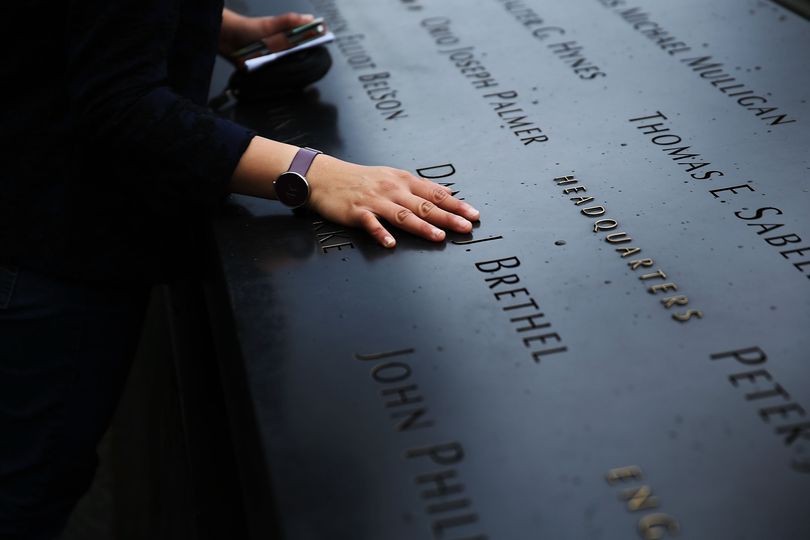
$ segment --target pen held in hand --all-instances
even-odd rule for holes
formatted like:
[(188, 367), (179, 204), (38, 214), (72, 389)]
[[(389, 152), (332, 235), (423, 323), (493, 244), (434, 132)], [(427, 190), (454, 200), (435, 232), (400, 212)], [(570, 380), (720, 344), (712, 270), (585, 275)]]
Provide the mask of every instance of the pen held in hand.
[(259, 66), (296, 51), (331, 41), (335, 37), (330, 33), (326, 31), (326, 27), (322, 18), (317, 18), (312, 21), (295, 27), (285, 32), (284, 37), (289, 46), (283, 49), (274, 51), (269, 48), (264, 40), (251, 43), (231, 53), (231, 60), (241, 69), (252, 70)]
[(293, 47), (276, 52), (271, 52), (265, 48), (266, 52), (263, 54), (257, 54), (253, 56), (236, 63), (242, 69), (248, 71), (252, 71), (267, 63), (272, 62), (290, 54), (321, 45), (332, 41), (336, 38), (332, 32), (327, 32), (323, 35), (318, 37), (304, 42)]

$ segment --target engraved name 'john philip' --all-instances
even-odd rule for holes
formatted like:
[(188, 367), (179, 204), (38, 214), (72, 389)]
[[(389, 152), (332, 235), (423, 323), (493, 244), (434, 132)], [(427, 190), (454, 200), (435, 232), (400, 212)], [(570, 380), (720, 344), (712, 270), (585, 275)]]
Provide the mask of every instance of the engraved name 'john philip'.
[(429, 520), (432, 537), (436, 540), (489, 540), (489, 536), (481, 531), (480, 518), (468, 487), (462, 480), (461, 468), (466, 454), (462, 443), (456, 440), (425, 443), (424, 437), (433, 437), (438, 423), (428, 411), (428, 400), (419, 385), (414, 380), (414, 363), (419, 357), (415, 348), (410, 347), (375, 353), (355, 353), (355, 359), (369, 365), (371, 378), (380, 387), (379, 394), (397, 432), (404, 437), (422, 436), (422, 441), (410, 444), (404, 452), (406, 462), (417, 464), (420, 468), (413, 480), (423, 506), (425, 518)]

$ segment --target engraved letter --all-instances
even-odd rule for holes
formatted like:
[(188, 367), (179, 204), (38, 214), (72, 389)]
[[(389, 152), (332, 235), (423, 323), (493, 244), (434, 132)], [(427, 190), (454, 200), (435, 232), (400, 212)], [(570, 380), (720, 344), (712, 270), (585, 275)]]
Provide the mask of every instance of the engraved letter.
[(456, 171), (453, 165), (449, 163), (446, 164), (423, 168), (416, 169), (417, 174), (422, 178), (435, 179), (448, 177), (453, 175)]
[(431, 483), (435, 484), (436, 488), (423, 490), (421, 493), (422, 498), (430, 498), (441, 497), (450, 494), (462, 492), (464, 489), (464, 484), (453, 484), (446, 482), (447, 479), (456, 477), (457, 475), (453, 469), (434, 473), (422, 474), (416, 477), (416, 483), (422, 485), (422, 484)]
[(725, 191), (730, 191), (734, 194), (737, 194), (737, 189), (745, 188), (751, 191), (757, 191), (748, 184), (741, 184), (743, 185), (730, 186), (732, 187), (710, 190), (709, 192), (716, 198), (721, 197), (716, 194)]
[(765, 238), (765, 241), (769, 244), (773, 246), (783, 246), (789, 243), (797, 243), (802, 241), (798, 235), (794, 234), (789, 234), (780, 236)]
[(690, 309), (685, 312), (681, 313), (676, 313), (672, 315), (672, 318), (680, 322), (685, 322), (689, 320), (693, 317), (700, 319), (703, 317), (703, 312), (699, 310)]
[(648, 267), (652, 266), (655, 262), (651, 259), (647, 258), (648, 259), (633, 260), (628, 263), (632, 270), (635, 270), (639, 268), (639, 266)]
[(640, 276), (639, 277), (640, 280), (646, 280), (655, 278), (666, 279), (667, 275), (660, 269), (653, 273), (644, 274)]
[(757, 377), (761, 377), (768, 381), (772, 381), (772, 377), (767, 370), (755, 370), (755, 371), (733, 374), (728, 377), (730, 382), (734, 387), (738, 387), (738, 383), (739, 379), (745, 379), (754, 383)]
[(577, 186), (566, 188), (563, 191), (564, 194), (569, 194), (575, 192), (582, 192), (587, 191), (586, 187), (581, 185), (580, 185), (578, 186)]
[(621, 257), (626, 257), (632, 255), (634, 255), (641, 252), (641, 249), (636, 247), (623, 247), (621, 248), (617, 248), (616, 251), (621, 253)]
[(611, 230), (617, 228), (618, 224), (615, 220), (611, 219), (601, 219), (596, 221), (593, 228), (593, 232), (597, 232), (605, 230)]
[(385, 407), (398, 407), (404, 405), (416, 403), (423, 401), (423, 397), (418, 394), (418, 386), (414, 384), (409, 384), (411, 385), (400, 386), (392, 388), (385, 388), (380, 392), (382, 396), (397, 396), (396, 398), (384, 401)]
[(415, 448), (407, 450), (405, 455), (408, 459), (427, 456), (435, 463), (441, 465), (448, 465), (460, 462), (464, 456), (464, 452), (461, 444), (454, 442), (430, 446)]
[(754, 220), (761, 219), (764, 215), (767, 210), (774, 210), (778, 216), (784, 214), (780, 209), (773, 207), (764, 207), (757, 209), (752, 217), (745, 217), (741, 215), (742, 211), (733, 212), (737, 218), (744, 220)]
[[(377, 382), (384, 383), (391, 383), (403, 381), (412, 375), (411, 369), (407, 364), (400, 362), (391, 362), (375, 366), (372, 370), (372, 376)], [(382, 373), (384, 369), (386, 373)]]
[(412, 347), (407, 349), (380, 353), (365, 354), (355, 353), (355, 359), (362, 361), (369, 361), (378, 360), (395, 356), (411, 354), (415, 351)]
[(782, 418), (786, 418), (791, 412), (795, 412), (800, 416), (805, 416), (806, 414), (805, 410), (799, 405), (795, 403), (789, 403), (787, 404), (763, 408), (759, 410), (759, 415), (766, 423), (770, 421), (770, 416), (776, 414), (780, 414)]
[(655, 513), (643, 517), (639, 520), (638, 525), (639, 530), (642, 536), (645, 540), (659, 540), (664, 537), (665, 531), (672, 535), (677, 534), (679, 527), (678, 521), (674, 518), (666, 514), (660, 513)]
[(785, 442), (786, 445), (790, 445), (800, 436), (804, 439), (810, 441), (810, 422), (804, 422), (806, 423), (796, 424), (785, 426), (781, 426), (775, 429), (777, 434), (782, 434), (786, 433)]
[(618, 233), (613, 233), (606, 236), (606, 241), (613, 244), (619, 244), (628, 242), (632, 241), (632, 238), (628, 236), (626, 232), (620, 232)]
[(767, 356), (763, 350), (758, 347), (751, 347), (749, 348), (713, 354), (709, 357), (713, 360), (716, 360), (730, 357), (734, 357), (738, 362), (748, 365), (755, 365), (763, 363), (767, 360)]
[(596, 217), (604, 215), (606, 211), (604, 207), (600, 206), (595, 206), (591, 207), (583, 208), (581, 211), (582, 214), (591, 217)]
[(501, 276), (490, 278), (486, 278), (485, 281), (486, 283), (493, 282), (488, 288), (492, 289), (501, 284), (505, 284), (510, 285), (518, 283), (520, 280), (518, 274), (511, 274), (509, 275)]
[(687, 296), (679, 295), (674, 295), (676, 296), (667, 297), (661, 300), (661, 304), (662, 303), (666, 309), (670, 309), (674, 305), (681, 305), (679, 306), (687, 305), (689, 301)]
[(621, 496), (624, 499), (628, 501), (627, 506), (630, 511), (636, 511), (644, 509), (653, 508), (658, 506), (658, 499), (652, 495), (651, 489), (647, 485), (643, 485), (637, 488), (628, 488), (622, 491)]
[(671, 282), (669, 283), (657, 284), (652, 286), (647, 289), (650, 294), (656, 294), (659, 292), (666, 292), (671, 290), (673, 291), (678, 289), (677, 285)]
[(790, 401), (790, 395), (781, 385), (777, 383), (772, 389), (763, 391), (759, 391), (746, 394), (746, 400), (768, 399), (769, 398), (779, 396), (783, 397), (786, 401)]
[(642, 476), (642, 471), (638, 466), (633, 465), (629, 466), (611, 469), (606, 475), (607, 482), (612, 485), (620, 481), (624, 481), (628, 479), (640, 479)]
[(565, 176), (557, 177), (553, 179), (559, 185), (563, 185), (577, 182), (577, 179), (573, 176), (567, 175)]
[(517, 332), (527, 331), (532, 329), (545, 328), (550, 326), (550, 323), (535, 324), (535, 318), (539, 319), (544, 317), (544, 313), (536, 313), (538, 314), (510, 318), (510, 322), (526, 321), (528, 324), (527, 326), (523, 326), (516, 329)]
[(418, 408), (407, 411), (400, 411), (394, 412), (390, 415), (392, 419), (405, 418), (397, 424), (396, 429), (399, 433), (413, 429), (431, 427), (434, 425), (434, 421), (426, 418), (424, 421), (417, 423), (420, 418), (427, 414), (427, 409), (422, 408)]
[(573, 197), (569, 200), (574, 201), (575, 205), (579, 206), (579, 205), (583, 204), (588, 203), (594, 200), (594, 198), (590, 196), (581, 196), (579, 197)]
[(506, 258), (475, 263), (476, 268), (480, 271), (486, 273), (492, 273), (504, 268), (514, 268), (520, 265), (520, 262), (517, 257), (510, 257)]
[(634, 122), (643, 120), (647, 120), (656, 119), (658, 118), (666, 120), (667, 118), (664, 114), (657, 110), (655, 115), (653, 115), (629, 119), (630, 122)]

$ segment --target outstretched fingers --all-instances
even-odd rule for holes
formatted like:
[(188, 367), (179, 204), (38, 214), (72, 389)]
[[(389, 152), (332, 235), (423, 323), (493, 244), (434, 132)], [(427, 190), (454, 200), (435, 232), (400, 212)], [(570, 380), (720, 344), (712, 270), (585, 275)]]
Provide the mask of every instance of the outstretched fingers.
[[(411, 188), (413, 194), (434, 204), (447, 212), (461, 216), (472, 222), (477, 221), (480, 217), (480, 212), (470, 205), (456, 198), (451, 195), (452, 190), (448, 187), (437, 184), (428, 180), (418, 179), (414, 178)], [(469, 232), (469, 230), (460, 232)]]
[(425, 180), (419, 179), (403, 171), (398, 171), (402, 183), (398, 189), (389, 190), (385, 196), (369, 207), (367, 214), (361, 217), (361, 224), (379, 243), (386, 247), (394, 247), (393, 237), (380, 225), (379, 217), (398, 228), (431, 241), (438, 242), (443, 241), (446, 236), (444, 229), (462, 233), (469, 233), (472, 229), (472, 221), (478, 220), (480, 213), (468, 204), (453, 197), (451, 188)]
[(461, 233), (469, 233), (472, 229), (472, 224), (468, 219), (442, 209), (438, 204), (445, 203), (450, 196), (449, 195), (435, 204), (431, 201), (415, 195), (408, 195), (402, 200), (398, 201), (400, 205), (411, 210), (420, 219), (441, 228), (455, 231)]
[(395, 247), (396, 243), (394, 238), (381, 224), (376, 216), (371, 211), (367, 211), (361, 215), (360, 222), (361, 226), (380, 244), (384, 247), (389, 248)]
[(419, 217), (410, 209), (400, 204), (391, 201), (387, 201), (382, 203), (376, 213), (381, 217), (398, 228), (415, 235), (429, 240), (438, 242), (444, 240), (446, 235), (444, 231)]
[(453, 197), (450, 188), (417, 177), (405, 171), (386, 167), (365, 167), (338, 160), (329, 156), (324, 156), (314, 161), (311, 171), (311, 191), (310, 206), (325, 218), (344, 225), (360, 226), (382, 246), (389, 248), (396, 246), (394, 236), (388, 231), (394, 227), (430, 241), (440, 242), (446, 239), (445, 230), (461, 233), (469, 233), (473, 226), (471, 222), (479, 219), (479, 212), (469, 205)]

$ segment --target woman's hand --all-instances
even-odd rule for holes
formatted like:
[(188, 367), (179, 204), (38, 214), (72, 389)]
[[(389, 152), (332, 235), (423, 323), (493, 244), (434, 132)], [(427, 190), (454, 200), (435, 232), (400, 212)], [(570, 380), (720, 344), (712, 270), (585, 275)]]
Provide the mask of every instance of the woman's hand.
[[(384, 247), (391, 248), (396, 244), (394, 236), (381, 225), (380, 218), (394, 226), (431, 241), (444, 241), (445, 229), (468, 234), (472, 228), (472, 221), (479, 220), (479, 212), (468, 204), (452, 197), (450, 189), (425, 179), (418, 178), (405, 171), (386, 167), (369, 167), (346, 162), (324, 154), (315, 157), (306, 176), (310, 184), (311, 192), (309, 206), (323, 217), (339, 224), (363, 228)], [(253, 138), (234, 172), (230, 187), (232, 192), (274, 199), (276, 198), (272, 182), (287, 169), (299, 148), (258, 136)]]
[(262, 40), (270, 51), (277, 51), (289, 48), (290, 44), (284, 33), (287, 30), (311, 21), (315, 18), (310, 14), (288, 13), (276, 16), (260, 17), (246, 17), (226, 9), (223, 12), (223, 20), (219, 43), (219, 53), (228, 58), (235, 51), (251, 43)]
[(363, 228), (383, 246), (390, 248), (396, 245), (394, 237), (381, 225), (380, 218), (403, 230), (432, 241), (441, 241), (445, 239), (445, 229), (468, 234), (472, 229), (472, 221), (479, 220), (479, 212), (469, 205), (451, 196), (450, 188), (417, 177), (405, 171), (387, 167), (371, 167), (354, 164), (321, 154), (315, 158), (307, 175), (311, 188), (310, 207), (322, 216), (336, 223)]

